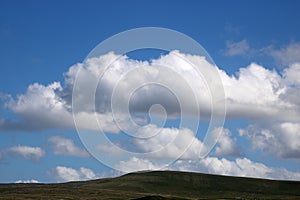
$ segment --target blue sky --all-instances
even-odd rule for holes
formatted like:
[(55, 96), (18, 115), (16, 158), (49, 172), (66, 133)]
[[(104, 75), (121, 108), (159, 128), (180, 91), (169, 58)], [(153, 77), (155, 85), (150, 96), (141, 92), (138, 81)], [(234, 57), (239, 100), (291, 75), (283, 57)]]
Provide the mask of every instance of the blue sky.
[[(185, 163), (178, 163), (170, 169), (181, 169), (199, 172), (284, 179), (300, 179), (299, 161), (300, 157), (300, 122), (299, 118), (300, 104), (298, 100), (300, 84), (298, 80), (300, 56), (300, 5), (299, 1), (121, 1), (0, 1), (0, 121), (0, 182), (10, 182), (32, 180), (43, 182), (52, 182), (85, 179), (117, 175), (119, 174), (87, 154), (75, 129), (54, 124), (48, 127), (38, 120), (43, 116), (32, 119), (43, 128), (14, 128), (15, 124), (5, 129), (5, 120), (15, 121), (46, 114), (40, 109), (44, 106), (38, 97), (43, 94), (52, 96), (54, 89), (48, 86), (56, 81), (61, 83), (62, 89), (67, 86), (65, 78), (71, 66), (82, 62), (93, 48), (106, 39), (120, 32), (135, 28), (146, 27), (161, 27), (176, 30), (189, 36), (202, 45), (213, 59), (219, 69), (227, 73), (223, 77), (229, 88), (226, 92), (233, 95), (224, 127), (222, 141), (207, 158), (201, 162), (191, 158), (193, 165), (189, 166)], [(160, 51), (144, 51), (127, 55), (131, 58), (140, 60), (159, 59)], [(122, 169), (131, 171), (130, 162), (151, 169), (156, 165), (146, 158), (131, 158)], [(24, 95), (32, 105), (25, 104), (18, 108), (19, 95)], [(31, 92), (37, 98), (31, 99), (27, 92), (29, 86), (35, 83), (39, 84)], [(237, 170), (222, 171), (214, 166), (220, 165)], [(254, 102), (250, 99), (257, 94), (266, 94), (265, 96)], [(293, 113), (281, 107), (281, 105), (292, 106)], [(278, 89), (277, 93), (268, 90), (270, 85)], [(167, 124), (169, 127), (176, 123), (170, 120)], [(126, 60), (121, 62), (125, 66), (130, 64)], [(280, 177), (273, 175), (279, 172), (284, 175)], [(253, 113), (242, 106), (247, 105)], [(55, 117), (64, 120), (62, 116), (56, 115)], [(263, 107), (268, 109), (272, 110), (260, 111)], [(118, 142), (118, 135), (114, 135), (116, 142)], [(233, 74), (238, 81), (231, 79)], [(228, 160), (227, 166), (222, 158)], [(250, 93), (243, 93), (247, 88)], [(245, 169), (247, 164), (252, 169)], [(280, 150), (275, 151), (272, 145)], [(256, 66), (249, 67), (252, 62)], [(243, 80), (238, 78), (244, 74)], [(53, 119), (50, 112), (48, 118)], [(166, 129), (166, 137), (170, 131)], [(36, 102), (37, 110), (33, 109)], [(274, 115), (280, 115), (277, 119)], [(27, 111), (32, 109), (32, 113)]]

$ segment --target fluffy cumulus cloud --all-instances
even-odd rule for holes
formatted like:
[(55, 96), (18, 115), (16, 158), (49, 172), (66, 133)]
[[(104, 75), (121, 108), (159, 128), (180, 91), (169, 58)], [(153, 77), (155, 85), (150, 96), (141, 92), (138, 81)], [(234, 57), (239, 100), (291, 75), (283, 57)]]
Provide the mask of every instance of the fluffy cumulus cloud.
[[(28, 131), (57, 128), (60, 129), (74, 129), (75, 126), (71, 110), (71, 102), (68, 102), (61, 96), (64, 91), (59, 82), (55, 82), (46, 86), (36, 83), (29, 86), (25, 94), (20, 95), (15, 99), (10, 98), (9, 102), (6, 102), (5, 106), (13, 111), (17, 115), (17, 120), (4, 119), (0, 119), (0, 130), (24, 130)], [(80, 128), (95, 129), (99, 126), (94, 123), (90, 123), (90, 119), (95, 117), (94, 113), (83, 112), (78, 115), (80, 123), (76, 124)], [(113, 119), (107, 115), (98, 114), (97, 118), (101, 119), (102, 124), (107, 124), (107, 129), (103, 129), (106, 131), (113, 132), (118, 132), (119, 130), (116, 125), (112, 123)]]
[(30, 160), (34, 161), (38, 161), (42, 157), (45, 155), (45, 151), (39, 147), (24, 146), (20, 145), (18, 146), (14, 146), (6, 149), (2, 151), (2, 155), (5, 156), (12, 156), (23, 157)]
[[(139, 152), (146, 153), (145, 156), (153, 158), (186, 159), (197, 159), (202, 157), (206, 155), (210, 149), (209, 150), (209, 146), (199, 139), (197, 137), (193, 132), (193, 131), (187, 128), (160, 128), (153, 124), (148, 124), (150, 125), (144, 126), (137, 131), (136, 135), (140, 137), (134, 139), (133, 143), (139, 151)], [(216, 145), (215, 149), (213, 153), (219, 156), (242, 156), (243, 154), (242, 149), (236, 143), (236, 138), (232, 137), (230, 130), (219, 127), (211, 131), (212, 137), (212, 141), (215, 141)]]
[(154, 164), (150, 161), (146, 159), (136, 158), (138, 157), (133, 157), (129, 160), (125, 161), (120, 161), (120, 162), (116, 167), (122, 171), (125, 172), (141, 171), (148, 170), (157, 170), (161, 168), (163, 166), (156, 165)]
[[(226, 99), (227, 107), (227, 117), (261, 118), (299, 121), (299, 101), (295, 94), (299, 93), (299, 83), (296, 75), (299, 71), (299, 64), (292, 65), (284, 70), (282, 74), (254, 63), (245, 68), (241, 68), (235, 75), (229, 75), (208, 62), (201, 56), (184, 54), (174, 51), (150, 62), (132, 60), (125, 56), (120, 56), (113, 53), (109, 53), (72, 66), (65, 74), (65, 80), (63, 88), (59, 82), (55, 82), (46, 86), (37, 83), (30, 85), (25, 93), (11, 99), (5, 104), (7, 108), (12, 110), (16, 115), (15, 120), (5, 119), (0, 119), (0, 129), (7, 130), (25, 129), (30, 130), (54, 128), (75, 128), (71, 111), (75, 112), (77, 128), (98, 130), (100, 126), (105, 132), (117, 133), (121, 130), (115, 123), (111, 108), (114, 106), (114, 112), (126, 112), (124, 105), (129, 102), (129, 109), (131, 113), (147, 113), (153, 104), (161, 104), (165, 109), (167, 114), (171, 117), (179, 117), (181, 112), (188, 114), (195, 114), (196, 106), (200, 107), (202, 117), (210, 117), (211, 111), (211, 94), (220, 93), (219, 88), (207, 84), (212, 82), (219, 76), (224, 86), (225, 97), (217, 96)], [(218, 113), (221, 109), (217, 102), (221, 102), (225, 99), (215, 99), (214, 110)], [(80, 76), (77, 76), (77, 82), (82, 83), (75, 88), (76, 94), (72, 93), (77, 73), (80, 71)], [(120, 126), (130, 128), (127, 118), (118, 120), (124, 124)], [(168, 88), (153, 84), (153, 82), (165, 84)], [(190, 63), (193, 63), (201, 73), (196, 72)], [(72, 103), (77, 105), (75, 109), (71, 109)], [(220, 73), (214, 74), (215, 69)], [(172, 66), (170, 68), (161, 66)], [(149, 84), (142, 86), (145, 82)]]
[(266, 178), (270, 179), (285, 180), (300, 180), (300, 173), (296, 172), (289, 171), (283, 168), (273, 168), (261, 163), (254, 162), (246, 158), (238, 158), (232, 161), (224, 158), (211, 157), (207, 157), (203, 159), (199, 160), (179, 160), (167, 167), (156, 163), (152, 163), (150, 160), (144, 159), (134, 157), (128, 160), (120, 162), (118, 166), (127, 172), (136, 171), (148, 170), (161, 169), (176, 170), (183, 171), (192, 171), (196, 172), (205, 173), (225, 175), (247, 177)]
[(86, 180), (95, 179), (98, 177), (92, 170), (87, 168), (81, 167), (77, 170), (69, 167), (61, 166), (57, 166), (54, 170), (54, 174), (58, 181), (65, 182), (71, 181), (75, 181)]
[[(198, 139), (190, 129), (185, 128), (181, 129), (173, 128), (160, 128), (155, 125), (151, 124), (144, 127), (138, 130), (137, 135), (144, 138), (146, 137), (146, 139), (135, 139), (134, 142), (138, 148), (144, 153), (149, 153), (148, 156), (156, 158), (165, 158), (176, 159), (180, 157), (182, 159), (186, 159), (199, 158), (205, 151), (206, 146)], [(156, 133), (154, 137), (152, 133)], [(145, 136), (152, 136), (148, 138)]]
[(253, 63), (246, 68), (241, 68), (238, 73), (238, 76), (228, 76), (222, 72), (222, 78), (226, 92), (227, 104), (227, 117), (244, 117), (252, 119), (269, 120), (287, 120), (298, 121), (300, 120), (299, 113), (299, 104), (291, 101), (285, 98), (288, 94), (288, 90), (294, 87), (287, 83), (290, 77), (284, 77), (279, 75), (276, 71), (267, 69), (259, 65)]
[(28, 130), (41, 129), (55, 127), (59, 128), (66, 127), (74, 127), (71, 114), (68, 110), (69, 107), (63, 99), (57, 95), (57, 92), (64, 90), (59, 82), (55, 82), (46, 86), (36, 83), (33, 84), (28, 87), (26, 93), (18, 96), (16, 100), (12, 99), (6, 103), (6, 107), (9, 108), (19, 117), (20, 121), (6, 120), (2, 119), (2, 123), (1, 129), (23, 129)]
[(250, 177), (254, 177), (274, 179), (279, 179), (300, 180), (300, 173), (296, 172), (289, 171), (285, 169), (281, 168), (275, 168), (267, 166), (261, 163), (252, 161), (246, 158), (238, 158), (232, 161), (226, 159), (224, 158), (208, 157), (199, 161), (192, 161), (188, 162), (178, 161), (177, 166), (175, 164), (175, 169), (178, 169), (186, 171), (200, 171), (205, 173), (209, 173), (227, 175), (237, 176)]
[[(216, 139), (217, 143), (215, 147), (215, 151), (214, 153), (219, 156), (232, 156), (232, 157), (244, 155), (243, 154), (241, 147), (237, 146), (236, 141), (238, 139), (232, 137), (231, 131), (229, 129), (225, 129), (221, 127), (219, 127), (212, 131), (212, 134), (216, 136), (214, 137), (218, 137), (218, 139)], [(218, 133), (221, 132), (221, 134)]]
[(299, 87), (300, 83), (299, 77), (300, 75), (300, 63), (296, 63), (292, 64), (289, 68), (286, 68), (283, 72), (284, 79), (285, 83), (296, 87)]
[(299, 144), (300, 138), (300, 123), (295, 123), (285, 122), (283, 123), (278, 123), (263, 125), (257, 125), (259, 124), (249, 126), (245, 129), (240, 129), (239, 132), (242, 135), (246, 136), (251, 142), (253, 148), (256, 149), (262, 150), (282, 158), (289, 158), (300, 159), (300, 142)]
[[(154, 124), (147, 124), (150, 110), (155, 118), (162, 118), (177, 119), (182, 116), (193, 119), (198, 119), (200, 110), (201, 118), (210, 119), (213, 113), (221, 118), (226, 101), (226, 116), (230, 118), (247, 119), (254, 125), (240, 132), (240, 135), (249, 139), (254, 147), (277, 155), (282, 158), (299, 158), (299, 146), (296, 141), (299, 141), (300, 103), (299, 99), (300, 93), (300, 66), (297, 59), (297, 45), (287, 47), (273, 55), (279, 58), (285, 57), (284, 51), (290, 55), (287, 67), (280, 72), (267, 68), (255, 63), (240, 69), (234, 74), (230, 75), (209, 62), (202, 56), (185, 54), (175, 51), (150, 61), (138, 61), (111, 52), (71, 66), (65, 74), (64, 83), (55, 82), (48, 85), (43, 85), (36, 83), (30, 85), (25, 93), (12, 98), (6, 98), (5, 106), (12, 111), (15, 115), (12, 119), (0, 118), (0, 130), (24, 130), (59, 129), (102, 130), (107, 133), (118, 133), (122, 130), (135, 132), (136, 136), (146, 136), (147, 139), (132, 139), (133, 144), (142, 152), (150, 152), (150, 156), (157, 159), (168, 158), (176, 158), (182, 154), (181, 159), (188, 160), (198, 157), (207, 147), (194, 134), (188, 127), (174, 128), (160, 128)], [(202, 160), (200, 166), (206, 166), (205, 162), (214, 163), (211, 167), (217, 173), (219, 169), (214, 167), (218, 166), (231, 174), (264, 176), (269, 177), (278, 170), (241, 158), (234, 161), (209, 157)], [(221, 134), (213, 155), (222, 156), (243, 156), (242, 152), (236, 143), (236, 139), (229, 130), (220, 129)], [(48, 140), (52, 143), (55, 154), (72, 155), (86, 157), (87, 153), (68, 139), (59, 137), (53, 137)], [(83, 174), (91, 174), (82, 169), (77, 170), (64, 167), (57, 167), (56, 171), (61, 180), (78, 180), (88, 178)], [(37, 160), (45, 154), (41, 149), (30, 147), (18, 146), (8, 151), (32, 160)], [(244, 40), (238, 43), (228, 43), (228, 55), (241, 55), (251, 51), (248, 42)], [(132, 161), (153, 169), (155, 165), (135, 157)], [(160, 104), (164, 108), (163, 112), (159, 109), (152, 109), (154, 104)], [(110, 150), (110, 147), (103, 146), (98, 148)], [(227, 170), (226, 164), (234, 171)], [(251, 168), (246, 168), (247, 163)], [(157, 136), (152, 134), (158, 132)]]
[[(292, 64), (289, 68), (286, 68), (283, 72), (284, 79), (284, 83), (290, 86), (286, 89), (285, 93), (279, 97), (285, 101), (290, 102), (295, 105), (300, 105), (300, 97), (299, 99), (300, 93), (300, 78), (299, 80), (300, 74), (300, 63), (294, 63), (296, 64)], [(299, 108), (298, 111), (299, 113)]]
[(49, 138), (49, 141), (52, 145), (53, 150), (54, 154), (59, 155), (64, 155), (82, 157), (90, 157), (89, 153), (86, 150), (76, 146), (73, 140), (69, 139), (59, 136), (53, 136)]

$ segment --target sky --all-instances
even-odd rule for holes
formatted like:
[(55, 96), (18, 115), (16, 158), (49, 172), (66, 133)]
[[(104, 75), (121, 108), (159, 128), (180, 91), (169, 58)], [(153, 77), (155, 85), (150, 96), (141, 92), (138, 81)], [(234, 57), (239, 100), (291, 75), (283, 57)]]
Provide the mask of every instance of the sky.
[[(200, 172), (204, 173), (288, 180), (300, 180), (300, 26), (300, 1), (134, 1), (81, 1), (77, 0), (47, 1), (10, 1), (0, 0), (0, 183), (23, 182), (61, 182), (117, 176), (130, 171), (163, 169)], [(116, 51), (110, 51), (100, 54), (91, 54), (100, 43), (117, 34), (129, 30), (144, 27), (158, 27), (184, 34), (200, 44), (212, 58), (213, 62), (201, 52), (197, 54), (175, 48), (170, 51), (145, 49), (121, 54)], [(136, 40), (128, 40), (127, 44), (135, 44)], [(180, 41), (171, 42), (175, 47)], [(129, 116), (124, 112), (129, 109)]]

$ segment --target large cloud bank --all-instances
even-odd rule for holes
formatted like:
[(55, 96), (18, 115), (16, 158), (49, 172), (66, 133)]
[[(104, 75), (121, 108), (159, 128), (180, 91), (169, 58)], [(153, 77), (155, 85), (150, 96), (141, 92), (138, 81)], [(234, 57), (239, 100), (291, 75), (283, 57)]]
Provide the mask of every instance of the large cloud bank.
[[(46, 129), (75, 129), (73, 114), (79, 119), (76, 125), (78, 129), (98, 130), (100, 124), (103, 131), (118, 134), (122, 128), (131, 130), (132, 126), (127, 121), (122, 119), (122, 112), (119, 116), (117, 125), (112, 112), (112, 102), (122, 102), (124, 96), (130, 94), (129, 109), (134, 121), (142, 127), (135, 132), (140, 136), (148, 136), (159, 129), (160, 133), (146, 140), (132, 140), (133, 144), (142, 152), (152, 152), (151, 157), (156, 159), (169, 158), (175, 158), (182, 153), (182, 161), (177, 163), (175, 169), (192, 170), (225, 174), (278, 178), (282, 179), (294, 177), (299, 180), (299, 174), (288, 171), (284, 169), (270, 168), (260, 163), (256, 163), (245, 158), (239, 158), (234, 161), (212, 157), (208, 157), (200, 161), (192, 161), (205, 146), (201, 140), (196, 137), (194, 132), (187, 127), (175, 128), (159, 128), (154, 124), (148, 124), (141, 115), (147, 114), (152, 105), (161, 104), (166, 111), (153, 113), (159, 117), (165, 114), (172, 119), (180, 118), (181, 106), (185, 104), (185, 112), (192, 118), (197, 118), (196, 107), (200, 107), (200, 116), (205, 119), (210, 119), (213, 109), (216, 114), (222, 114), (222, 103), (226, 102), (226, 118), (246, 119), (251, 122), (247, 128), (239, 130), (240, 136), (246, 138), (252, 145), (253, 149), (258, 149), (282, 158), (300, 159), (299, 133), (300, 129), (300, 63), (294, 62), (280, 72), (266, 68), (253, 62), (248, 66), (231, 75), (208, 62), (201, 56), (184, 54), (177, 51), (173, 51), (152, 61), (137, 61), (124, 56), (117, 55), (112, 52), (93, 58), (88, 59), (84, 62), (71, 66), (65, 74), (64, 83), (54, 82), (48, 85), (43, 85), (36, 83), (30, 85), (25, 93), (9, 99), (5, 104), (6, 108), (12, 111), (15, 115), (13, 119), (0, 118), (0, 130), (23, 130), (32, 131)], [(213, 154), (217, 156), (242, 156), (243, 152), (229, 130), (220, 127), (211, 131), (218, 131), (222, 133)], [(56, 154), (89, 156), (84, 150), (75, 148), (73, 143), (60, 137), (52, 137), (49, 141), (53, 143)], [(58, 166), (56, 170), (62, 180), (76, 180), (95, 177), (93, 173), (82, 168), (78, 171)], [(132, 158), (131, 162), (124, 161), (118, 166), (126, 171), (130, 171), (132, 166), (144, 166), (140, 169), (153, 169), (158, 167), (148, 159)], [(163, 81), (169, 87), (163, 87), (153, 84), (147, 84), (137, 88), (137, 83), (149, 83), (154, 81), (158, 82)], [(219, 78), (223, 85), (222, 91), (212, 83)], [(93, 98), (89, 92), (91, 85), (96, 85)], [(213, 93), (221, 93), (225, 94), (220, 96), (212, 102)], [(26, 157), (30, 159), (38, 159), (44, 154), (40, 151), (36, 157)], [(18, 154), (20, 146), (10, 150)], [(168, 141), (177, 138), (171, 145), (167, 145)], [(78, 105), (75, 111), (71, 109), (74, 103)], [(160, 153), (154, 153), (159, 148), (165, 148)], [(191, 64), (198, 69), (201, 73), (196, 73)], [(74, 97), (73, 90), (75, 86), (77, 92)], [(94, 104), (90, 104), (90, 98), (94, 99)], [(76, 86), (79, 77), (81, 84)], [(217, 75), (210, 72), (217, 71)], [(99, 123), (95, 123), (95, 116)], [(76, 76), (80, 72), (80, 77)], [(175, 94), (180, 91), (180, 95)]]

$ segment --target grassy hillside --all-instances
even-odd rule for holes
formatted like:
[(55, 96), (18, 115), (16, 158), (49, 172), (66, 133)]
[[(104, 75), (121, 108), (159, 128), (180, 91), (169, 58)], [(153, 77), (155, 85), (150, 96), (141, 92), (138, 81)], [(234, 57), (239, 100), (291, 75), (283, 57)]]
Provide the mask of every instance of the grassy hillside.
[(0, 199), (146, 199), (236, 199), (300, 199), (300, 182), (292, 181), (277, 181), (261, 179), (244, 178), (236, 177), (213, 175), (186, 172), (164, 171), (152, 171), (154, 172), (134, 173), (128, 174), (117, 178), (103, 179), (88, 181), (57, 184), (0, 184)]

